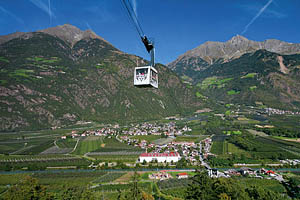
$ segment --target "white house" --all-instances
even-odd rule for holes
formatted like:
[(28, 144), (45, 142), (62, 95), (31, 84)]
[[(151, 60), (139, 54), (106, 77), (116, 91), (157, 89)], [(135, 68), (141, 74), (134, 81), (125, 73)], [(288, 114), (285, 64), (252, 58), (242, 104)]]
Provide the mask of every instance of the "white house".
[(188, 178), (188, 174), (184, 172), (185, 173), (180, 173), (176, 175), (178, 179)]
[(175, 152), (170, 152), (172, 153), (143, 153), (139, 156), (139, 160), (141, 163), (145, 161), (144, 160), (147, 162), (155, 161), (160, 162), (177, 162), (179, 161), (181, 157), (180, 157), (179, 153)]

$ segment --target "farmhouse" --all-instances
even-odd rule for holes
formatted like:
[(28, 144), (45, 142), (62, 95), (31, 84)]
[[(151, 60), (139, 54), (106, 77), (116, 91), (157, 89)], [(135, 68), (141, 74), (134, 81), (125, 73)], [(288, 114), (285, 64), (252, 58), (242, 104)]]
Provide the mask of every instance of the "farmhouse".
[(176, 175), (178, 179), (188, 178), (188, 174), (184, 172), (185, 173), (180, 173)]
[(148, 162), (156, 162), (154, 161), (161, 162), (177, 162), (179, 161), (181, 157), (180, 157), (179, 153), (175, 152), (170, 152), (172, 153), (143, 153), (139, 156), (139, 160), (141, 163), (145, 161)]
[(166, 180), (172, 178), (172, 176), (165, 172), (159, 172), (157, 173), (149, 174), (149, 179)]

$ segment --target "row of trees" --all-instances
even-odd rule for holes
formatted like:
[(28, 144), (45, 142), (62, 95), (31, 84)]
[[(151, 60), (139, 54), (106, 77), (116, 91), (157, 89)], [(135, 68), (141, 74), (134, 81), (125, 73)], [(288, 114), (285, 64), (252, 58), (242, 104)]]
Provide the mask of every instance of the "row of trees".
[(258, 131), (261, 131), (269, 135), (276, 136), (281, 136), (293, 138), (299, 138), (300, 136), (300, 131), (296, 129), (294, 130), (282, 128), (275, 128), (267, 129), (257, 128)]
[(190, 200), (194, 199), (201, 200), (217, 200), (215, 199), (224, 200), (232, 200), (236, 199), (251, 200), (284, 200), (289, 198), (278, 193), (273, 192), (269, 190), (266, 190), (260, 187), (254, 187), (256, 186), (248, 187), (244, 187), (236, 182), (232, 179), (224, 178), (213, 179), (208, 176), (205, 172), (201, 172), (194, 176), (192, 183), (188, 187), (185, 194), (185, 199), (190, 199)]
[[(300, 180), (295, 178), (289, 179), (284, 185), (287, 191), (287, 194), (281, 194), (256, 186), (245, 186), (230, 178), (223, 178), (213, 179), (208, 176), (206, 172), (203, 171), (196, 174), (186, 188), (187, 189), (181, 193), (185, 200), (233, 200), (237, 199), (250, 200), (286, 200), (291, 198), (300, 198), (300, 189), (299, 191)], [(47, 187), (40, 184), (37, 179), (31, 177), (27, 177), (18, 184), (9, 188), (1, 197), (5, 200), (29, 200), (27, 199), (36, 200), (65, 199), (66, 200), (80, 200), (87, 199), (91, 200), (98, 199), (106, 199), (102, 196), (96, 196), (96, 192), (95, 192), (89, 188), (66, 187), (60, 191), (55, 193), (48, 190)], [(162, 193), (156, 184), (152, 184), (152, 193), (146, 192), (139, 183), (141, 179), (136, 171), (131, 178), (129, 190), (125, 191), (118, 190), (117, 200), (151, 200), (158, 199), (175, 200), (176, 198)]]

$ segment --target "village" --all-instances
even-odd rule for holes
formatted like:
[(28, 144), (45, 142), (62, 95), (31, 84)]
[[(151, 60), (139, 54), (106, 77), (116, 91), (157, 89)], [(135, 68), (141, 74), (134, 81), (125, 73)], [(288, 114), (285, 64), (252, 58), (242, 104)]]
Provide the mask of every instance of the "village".
[[(284, 181), (283, 176), (272, 170), (267, 170), (263, 168), (255, 170), (245, 166), (239, 169), (233, 168), (234, 169), (220, 170), (211, 168), (206, 161), (208, 156), (213, 154), (210, 152), (212, 144), (212, 136), (208, 136), (203, 140), (196, 142), (187, 141), (177, 142), (174, 139), (178, 136), (185, 135), (186, 132), (192, 131), (192, 129), (187, 126), (180, 128), (176, 127), (176, 121), (163, 124), (158, 124), (144, 123), (130, 126), (130, 128), (120, 129), (119, 125), (109, 126), (96, 130), (92, 130), (86, 131), (80, 134), (76, 131), (72, 131), (71, 137), (74, 138), (80, 137), (97, 136), (114, 137), (120, 142), (143, 149), (145, 153), (141, 153), (136, 162), (140, 164), (143, 167), (147, 167), (149, 163), (159, 163), (169, 167), (176, 167), (176, 163), (183, 160), (193, 166), (201, 166), (207, 170), (209, 176), (213, 178), (218, 178), (223, 177), (228, 178), (234, 176), (244, 176), (262, 179), (264, 178), (269, 179), (275, 179), (281, 182)], [(173, 178), (168, 172), (173, 170), (162, 170), (157, 172), (149, 174), (149, 179), (162, 180)], [(148, 136), (151, 135), (161, 136), (161, 138), (153, 142), (150, 142), (144, 139), (135, 139), (134, 136)], [(189, 177), (189, 173), (181, 170), (174, 170), (180, 173), (176, 174), (176, 178), (180, 179)], [(288, 164), (295, 165), (300, 163), (300, 160), (281, 160), (281, 164)], [(65, 139), (65, 135), (60, 138)]]
[(300, 112), (297, 111), (297, 112), (290, 111), (277, 109), (271, 108), (265, 108), (265, 112), (269, 115), (274, 115), (272, 114), (281, 115), (300, 115)]

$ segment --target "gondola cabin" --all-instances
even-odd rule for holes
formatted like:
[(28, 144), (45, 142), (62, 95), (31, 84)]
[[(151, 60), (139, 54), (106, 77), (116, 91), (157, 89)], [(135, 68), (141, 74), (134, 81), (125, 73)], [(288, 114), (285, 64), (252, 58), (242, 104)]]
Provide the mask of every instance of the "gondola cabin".
[(148, 86), (158, 88), (158, 75), (157, 71), (154, 67), (150, 66), (144, 66), (142, 67), (136, 67), (134, 73), (134, 85), (137, 86)]

